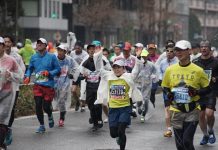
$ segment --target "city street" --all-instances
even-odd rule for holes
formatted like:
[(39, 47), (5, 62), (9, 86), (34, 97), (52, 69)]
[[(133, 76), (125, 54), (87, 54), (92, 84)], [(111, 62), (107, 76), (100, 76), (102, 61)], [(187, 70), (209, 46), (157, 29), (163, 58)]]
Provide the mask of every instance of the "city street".
[[(57, 125), (59, 115), (57, 113), (54, 115), (56, 123), (55, 127), (51, 129), (47, 128), (46, 134), (36, 134), (35, 130), (38, 126), (38, 122), (35, 117), (25, 118), (21, 118), (17, 119), (14, 123), (13, 132), (13, 137), (14, 137), (12, 145), (8, 147), (8, 150), (58, 150), (56, 149), (65, 150), (113, 150), (119, 148), (115, 140), (110, 137), (108, 128), (108, 124), (104, 124), (103, 128), (96, 132), (91, 132), (91, 126), (88, 122), (89, 112), (87, 108), (85, 113), (77, 112), (73, 110), (67, 113), (66, 120), (64, 128), (59, 128)], [(152, 118), (143, 123), (140, 122), (139, 118), (135, 119), (132, 119), (132, 125), (127, 130), (127, 143), (126, 150), (175, 150), (174, 137), (168, 138), (163, 137), (163, 132), (165, 128), (164, 117), (163, 105), (162, 100), (162, 95), (158, 93), (156, 101), (156, 108)], [(196, 150), (213, 150), (218, 149), (218, 141), (215, 145), (200, 146), (199, 143), (202, 137), (202, 134), (198, 126), (197, 132), (195, 136), (195, 142)], [(218, 125), (216, 122), (215, 127), (216, 135), (218, 138)], [(218, 119), (217, 111), (216, 113), (216, 119)], [(47, 115), (44, 119), (47, 120)], [(46, 126), (48, 126), (47, 123), (46, 121)]]

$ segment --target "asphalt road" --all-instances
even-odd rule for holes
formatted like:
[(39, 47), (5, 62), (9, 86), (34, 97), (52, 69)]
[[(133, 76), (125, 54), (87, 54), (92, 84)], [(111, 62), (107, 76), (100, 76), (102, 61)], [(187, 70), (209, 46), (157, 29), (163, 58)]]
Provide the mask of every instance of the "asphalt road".
[[(46, 121), (46, 133), (42, 134), (36, 134), (35, 130), (38, 126), (38, 122), (35, 116), (26, 118), (19, 118), (15, 120), (13, 128), (13, 141), (12, 145), (8, 147), (8, 150), (113, 150), (119, 148), (115, 140), (110, 137), (108, 128), (108, 124), (104, 124), (104, 127), (96, 132), (91, 132), (91, 126), (92, 125), (88, 124), (89, 112), (87, 108), (85, 113), (78, 112), (72, 111), (68, 112), (66, 116), (65, 127), (59, 128), (57, 125), (59, 115), (57, 112), (54, 116), (56, 123), (55, 127), (51, 129), (48, 128), (48, 124)], [(174, 137), (170, 138), (163, 137), (163, 131), (165, 130), (163, 102), (162, 101), (162, 96), (158, 93), (156, 103), (156, 107), (153, 116), (148, 120), (144, 124), (140, 122), (139, 118), (132, 119), (132, 125), (127, 130), (127, 141), (126, 150), (176, 150), (174, 139)], [(202, 134), (198, 126), (198, 128), (195, 137), (195, 144), (196, 150), (218, 150), (218, 142), (212, 145), (200, 146), (199, 143), (202, 137)], [(218, 138), (218, 124), (215, 122), (215, 131), (217, 131), (216, 135)], [(218, 119), (218, 115), (216, 111), (216, 119)], [(47, 121), (47, 116), (45, 116), (45, 120)]]

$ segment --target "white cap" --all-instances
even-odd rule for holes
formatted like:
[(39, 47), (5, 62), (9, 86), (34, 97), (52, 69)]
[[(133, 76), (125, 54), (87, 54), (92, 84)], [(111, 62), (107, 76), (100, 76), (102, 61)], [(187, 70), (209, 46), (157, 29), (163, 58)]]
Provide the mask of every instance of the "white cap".
[(56, 48), (59, 48), (66, 51), (68, 50), (68, 47), (66, 45), (62, 44), (61, 44)]
[(183, 50), (190, 49), (191, 49), (191, 43), (189, 41), (183, 40), (179, 40), (181, 41), (176, 42), (175, 49), (178, 48)]
[(0, 39), (0, 43), (4, 43), (4, 40), (1, 36)]
[(124, 60), (123, 59), (119, 59), (117, 60), (113, 63), (113, 67), (115, 65), (122, 66), (120, 67), (125, 66)]
[(143, 47), (145, 46), (141, 43), (138, 43), (133, 46), (138, 47), (144, 48)]
[(47, 43), (46, 39), (42, 38), (40, 38), (36, 41), (38, 42), (38, 41), (42, 42), (42, 43), (47, 45)]

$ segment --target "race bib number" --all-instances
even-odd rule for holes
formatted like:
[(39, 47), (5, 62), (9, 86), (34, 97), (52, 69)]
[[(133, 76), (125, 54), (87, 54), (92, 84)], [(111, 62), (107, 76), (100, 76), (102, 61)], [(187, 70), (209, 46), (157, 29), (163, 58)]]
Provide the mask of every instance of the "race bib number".
[(68, 68), (68, 66), (63, 66), (65, 67), (62, 67), (61, 71), (61, 75), (59, 76), (65, 76), (63, 77), (67, 76)]
[(125, 94), (126, 96), (125, 89), (125, 85), (111, 85), (110, 88), (110, 98), (116, 100), (125, 100)]
[(99, 81), (99, 74), (96, 72), (90, 72), (90, 73), (87, 79), (87, 82), (94, 83), (98, 83)]
[(211, 81), (212, 74), (212, 70), (204, 70), (208, 77), (208, 80)]
[(48, 81), (48, 77), (42, 75), (42, 72), (37, 72), (39, 73), (36, 73), (35, 77), (35, 81), (39, 83), (43, 82), (47, 82)]
[(190, 103), (191, 101), (191, 99), (188, 93), (188, 88), (180, 87), (176, 87), (178, 88), (173, 88), (172, 91), (174, 94), (174, 99), (176, 102), (177, 103)]

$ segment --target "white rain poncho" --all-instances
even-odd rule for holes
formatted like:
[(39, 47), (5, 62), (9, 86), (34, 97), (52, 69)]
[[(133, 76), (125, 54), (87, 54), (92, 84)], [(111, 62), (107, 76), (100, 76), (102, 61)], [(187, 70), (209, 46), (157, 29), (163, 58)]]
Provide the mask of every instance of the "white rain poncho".
[(119, 77), (115, 76), (114, 72), (112, 71), (107, 71), (101, 67), (103, 66), (102, 59), (102, 52), (99, 52), (94, 55), (94, 60), (95, 58), (98, 65), (98, 67), (97, 67), (100, 73), (101, 79), (97, 94), (97, 99), (95, 102), (95, 104), (102, 104), (107, 105), (107, 104), (109, 100), (108, 96), (109, 96), (108, 84), (108, 80), (114, 80), (119, 79), (117, 78), (123, 79), (126, 81), (130, 88), (129, 93), (129, 97), (133, 99), (132, 100), (133, 102), (142, 101), (142, 97), (141, 93), (137, 88), (135, 85), (134, 81), (138, 75), (139, 71), (138, 66), (140, 62), (139, 60), (136, 61), (136, 65), (133, 70), (132, 73), (125, 73)]
[[(22, 70), (18, 64), (17, 63), (15, 59), (5, 54), (0, 58), (0, 124), (8, 125), (12, 109), (14, 105), (16, 90), (16, 89), (13, 85), (13, 83), (21, 83), (24, 75)], [(6, 71), (8, 71), (11, 75), (11, 77), (10, 78), (6, 78)]]

